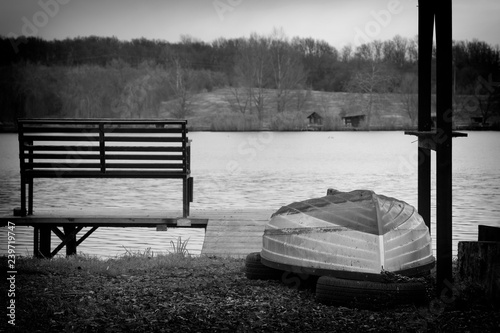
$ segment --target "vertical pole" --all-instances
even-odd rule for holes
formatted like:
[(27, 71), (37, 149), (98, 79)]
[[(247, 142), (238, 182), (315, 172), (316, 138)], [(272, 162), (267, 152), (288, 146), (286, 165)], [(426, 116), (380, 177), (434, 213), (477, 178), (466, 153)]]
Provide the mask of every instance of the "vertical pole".
[[(432, 127), (431, 108), (431, 100), (432, 86), (431, 88), (433, 34), (434, 20), (434, 9), (431, 2), (427, 1), (419, 1), (418, 46), (418, 131), (431, 131)], [(430, 232), (431, 228), (431, 154), (430, 149), (419, 147), (418, 150), (418, 210)]]
[(436, 4), (436, 30), (437, 84), (437, 130), (443, 140), (438, 143), (436, 155), (437, 161), (437, 214), (437, 224), (436, 228), (437, 234), (437, 280), (438, 292), (446, 289), (445, 283), (452, 283), (452, 121), (453, 117), (452, 102), (452, 20), (452, 0), (443, 0)]

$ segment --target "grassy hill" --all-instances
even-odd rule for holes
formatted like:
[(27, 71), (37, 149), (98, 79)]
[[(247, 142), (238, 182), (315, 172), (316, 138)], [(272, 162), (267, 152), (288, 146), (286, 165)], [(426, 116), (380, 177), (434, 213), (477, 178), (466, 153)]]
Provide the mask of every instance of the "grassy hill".
[[(323, 117), (323, 130), (347, 130), (353, 128), (344, 126), (342, 116), (354, 114), (366, 114), (370, 104), (368, 94), (310, 91), (293, 92), (290, 100), (287, 105), (287, 112), (277, 113), (276, 91), (270, 89), (265, 91), (263, 119), (259, 120), (255, 107), (248, 106), (244, 114), (239, 110), (230, 87), (193, 95), (190, 99), (190, 110), (185, 117), (193, 130), (307, 130), (308, 121), (307, 117), (314, 111)], [(412, 127), (410, 118), (404, 110), (401, 96), (397, 94), (385, 94), (383, 95), (373, 95), (370, 129), (404, 129)], [(159, 116), (169, 118), (176, 118), (174, 110), (178, 101), (174, 100), (162, 103)], [(367, 129), (366, 124), (362, 123), (358, 129)]]

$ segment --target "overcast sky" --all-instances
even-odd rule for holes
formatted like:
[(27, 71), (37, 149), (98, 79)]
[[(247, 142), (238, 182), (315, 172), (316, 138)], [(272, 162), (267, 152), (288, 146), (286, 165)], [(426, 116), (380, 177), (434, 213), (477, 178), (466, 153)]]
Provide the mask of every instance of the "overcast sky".
[[(282, 28), (289, 37), (300, 36), (323, 40), (338, 48), (348, 44), (356, 45), (376, 39), (387, 40), (398, 34), (407, 37), (417, 36), (418, 0), (229, 0), (6, 0), (0, 0), (0, 34), (4, 36), (24, 35), (37, 36), (48, 40), (82, 36), (114, 36), (122, 40), (137, 38), (158, 39), (173, 42), (179, 41), (181, 35), (190, 35), (208, 43), (218, 38), (248, 37), (250, 33), (271, 34), (273, 27)], [(476, 37), (493, 45), (500, 45), (500, 0), (453, 0), (453, 39), (458, 40), (471, 40)]]

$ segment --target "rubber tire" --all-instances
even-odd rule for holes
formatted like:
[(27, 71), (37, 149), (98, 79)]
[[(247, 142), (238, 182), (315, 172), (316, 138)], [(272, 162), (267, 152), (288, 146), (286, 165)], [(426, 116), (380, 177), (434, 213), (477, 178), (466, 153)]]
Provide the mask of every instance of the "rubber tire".
[(380, 306), (389, 306), (413, 303), (422, 304), (426, 302), (426, 289), (424, 284), (416, 282), (400, 283), (387, 283), (341, 279), (327, 276), (323, 276), (318, 279), (316, 287), (316, 300), (320, 303), (331, 305), (339, 305), (362, 308), (380, 308)]
[(247, 255), (245, 262), (245, 274), (248, 279), (255, 280), (279, 280), (284, 272), (277, 269), (271, 268), (262, 264), (260, 254), (259, 252), (255, 252)]

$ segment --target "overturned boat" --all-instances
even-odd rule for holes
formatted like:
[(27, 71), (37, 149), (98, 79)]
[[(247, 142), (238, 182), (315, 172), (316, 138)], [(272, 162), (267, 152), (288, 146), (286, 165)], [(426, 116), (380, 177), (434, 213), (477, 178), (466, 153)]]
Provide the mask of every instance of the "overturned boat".
[(426, 273), (434, 266), (434, 261), (430, 233), (422, 218), (414, 207), (400, 200), (375, 193), (369, 190), (359, 190), (344, 192), (329, 189), (327, 196), (294, 203), (280, 208), (271, 218), (265, 229), (263, 237), (263, 247), (260, 254), (262, 263), (266, 266), (282, 270), (321, 276), (332, 276), (350, 279), (379, 280), (383, 273), (390, 272), (410, 276)]

